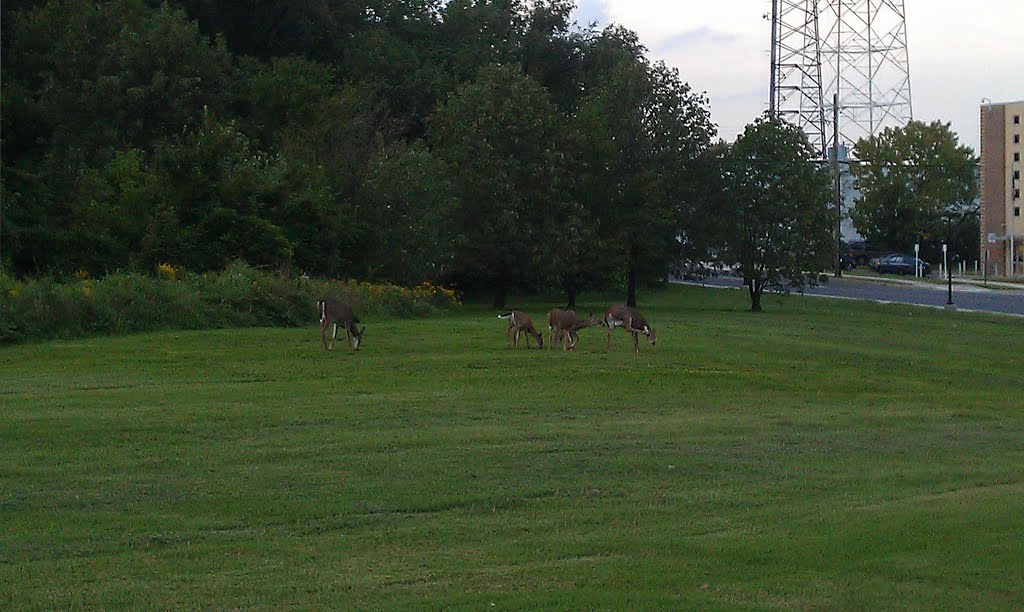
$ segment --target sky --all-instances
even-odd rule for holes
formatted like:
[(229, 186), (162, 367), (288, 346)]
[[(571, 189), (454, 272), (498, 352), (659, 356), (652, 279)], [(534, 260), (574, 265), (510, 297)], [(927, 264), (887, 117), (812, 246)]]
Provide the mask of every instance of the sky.
[[(770, 21), (763, 16), (771, 12), (771, 0), (577, 0), (576, 21), (582, 24), (597, 22), (600, 27), (614, 22), (637, 32), (652, 60), (662, 60), (677, 69), (694, 90), (708, 93), (712, 115), (722, 138), (730, 141), (767, 107), (770, 71)], [(998, 102), (1024, 99), (1024, 2), (1017, 0), (905, 0), (912, 100), (914, 119), (930, 122), (936, 120), (951, 123), (961, 142), (977, 150), (979, 141), (979, 107), (983, 100)]]

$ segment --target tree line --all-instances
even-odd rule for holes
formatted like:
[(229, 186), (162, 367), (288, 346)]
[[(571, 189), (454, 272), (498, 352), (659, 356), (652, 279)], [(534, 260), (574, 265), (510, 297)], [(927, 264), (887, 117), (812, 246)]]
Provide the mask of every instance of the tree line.
[(97, 276), (117, 269), (146, 269), (165, 261), (196, 271), (219, 269), (232, 260), (298, 272), (412, 284), (428, 278), (493, 293), (496, 304), (512, 289), (560, 288), (569, 292), (608, 281), (631, 287), (660, 279), (680, 248), (675, 238), (699, 159), (715, 135), (706, 100), (663, 63), (650, 63), (635, 34), (625, 29), (578, 27), (570, 21), (572, 1), (479, 0), (222, 2), (189, 0), (178, 2), (60, 0), (3, 4), (3, 260), (16, 275), (68, 274), (82, 270)]
[(754, 121), (735, 143), (718, 142), (707, 99), (662, 62), (651, 61), (635, 33), (620, 26), (579, 25), (572, 21), (573, 0), (300, 0), (229, 2), (222, 0), (22, 0), (3, 3), (0, 259), (8, 272), (24, 277), (153, 269), (164, 261), (197, 272), (221, 269), (233, 260), (288, 273), (413, 285), (427, 280), (490, 296), (501, 307), (511, 292), (563, 292), (571, 306), (578, 290), (620, 288), (632, 305), (641, 286), (663, 282), (672, 273), (702, 273), (710, 264), (727, 262), (745, 277), (756, 310), (762, 289), (811, 283), (833, 254), (828, 174), (799, 130), (766, 116)]

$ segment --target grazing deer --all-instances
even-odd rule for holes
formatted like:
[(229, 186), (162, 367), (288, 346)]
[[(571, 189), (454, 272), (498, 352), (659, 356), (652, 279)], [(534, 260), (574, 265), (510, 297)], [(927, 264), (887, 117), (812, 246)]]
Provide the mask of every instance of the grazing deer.
[[(344, 329), (349, 342), (354, 350), (358, 350), (365, 330), (365, 326), (358, 330), (355, 324), (359, 322), (350, 306), (336, 300), (327, 298), (317, 303), (320, 320), (322, 346), (328, 351), (332, 351), (337, 336), (339, 323)], [(329, 346), (326, 339), (326, 329), (333, 324), (333, 332), (331, 341)]]
[(553, 309), (548, 313), (547, 317), (549, 332), (549, 346), (557, 347), (559, 342), (564, 339), (563, 349), (572, 350), (578, 341), (578, 331), (583, 328), (602, 325), (602, 320), (598, 319), (591, 313), (586, 321), (581, 321), (573, 310)]
[(543, 337), (534, 327), (531, 318), (521, 311), (513, 310), (509, 312), (497, 316), (501, 319), (508, 319), (508, 326), (506, 330), (506, 337), (507, 343), (511, 342), (511, 337), (514, 332), (514, 345), (517, 349), (520, 335), (525, 332), (528, 336), (526, 342), (527, 348), (529, 348), (529, 336), (533, 336), (536, 340), (539, 348), (543, 348)]
[(609, 308), (605, 314), (602, 323), (606, 328), (606, 352), (610, 350), (610, 346), (612, 333), (616, 327), (621, 327), (633, 336), (635, 353), (639, 353), (638, 335), (642, 333), (646, 336), (651, 345), (655, 345), (656, 337), (655, 331), (646, 321), (642, 314), (634, 308), (623, 305), (616, 305)]

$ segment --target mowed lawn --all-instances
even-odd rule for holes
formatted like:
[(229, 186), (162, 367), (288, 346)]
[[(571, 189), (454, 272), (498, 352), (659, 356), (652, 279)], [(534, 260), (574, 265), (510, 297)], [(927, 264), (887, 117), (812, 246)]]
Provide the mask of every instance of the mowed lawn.
[[(635, 354), (621, 329), (605, 355), (603, 329), (583, 329), (576, 352), (506, 349), (503, 322), (488, 308), (468, 305), (455, 315), (425, 320), (376, 320), (369, 316), (363, 349), (324, 354), (313, 319), (306, 329), (254, 329), (164, 333), (31, 344), (0, 349), (0, 608), (326, 607), (383, 609), (666, 608), (1021, 608), (1024, 603), (1024, 328), (1022, 319), (799, 297), (765, 297), (766, 313), (753, 315), (740, 292), (677, 287), (640, 298), (659, 341)], [(525, 304), (539, 325), (550, 304)], [(586, 298), (580, 310), (606, 306)]]

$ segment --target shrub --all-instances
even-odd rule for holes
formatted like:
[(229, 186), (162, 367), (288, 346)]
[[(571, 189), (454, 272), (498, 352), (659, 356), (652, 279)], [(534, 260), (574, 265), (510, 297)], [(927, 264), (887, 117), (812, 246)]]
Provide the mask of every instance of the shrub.
[(302, 326), (316, 319), (315, 302), (327, 296), (348, 302), (360, 316), (412, 317), (433, 315), (456, 308), (460, 302), (453, 291), (426, 282), (412, 289), (390, 284), (376, 284), (354, 281), (333, 281), (287, 276), (265, 272), (242, 263), (234, 263), (220, 273), (190, 274), (165, 263), (157, 267), (156, 276), (133, 273), (117, 273), (101, 279), (92, 279), (84, 275), (62, 283), (47, 278), (21, 282), (0, 271), (0, 342), (8, 343), (34, 339), (66, 338), (105, 333), (128, 333), (166, 329), (198, 329), (245, 326)]

